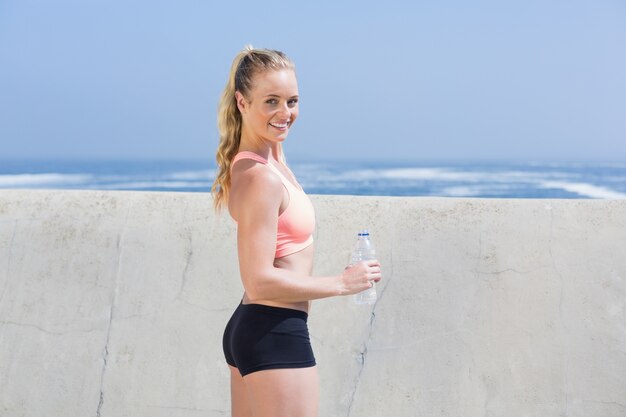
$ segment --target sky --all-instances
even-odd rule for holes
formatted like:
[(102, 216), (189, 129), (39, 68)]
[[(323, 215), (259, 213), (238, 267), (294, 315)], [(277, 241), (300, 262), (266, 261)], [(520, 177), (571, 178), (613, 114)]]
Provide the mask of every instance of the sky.
[(0, 0), (0, 158), (133, 159), (214, 159), (218, 135), (216, 125), (217, 104), (234, 56), (246, 45), (283, 50), (296, 62), (300, 99), (300, 115), (284, 145), (289, 160), (484, 161), (626, 161), (626, 2), (622, 0), (400, 1), (295, 1), (105, 0)]

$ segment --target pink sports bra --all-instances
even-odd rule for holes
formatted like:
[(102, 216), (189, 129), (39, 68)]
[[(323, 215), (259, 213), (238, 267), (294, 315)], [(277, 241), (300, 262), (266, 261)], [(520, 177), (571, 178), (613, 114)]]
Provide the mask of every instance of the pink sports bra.
[(272, 164), (262, 157), (250, 151), (242, 151), (236, 155), (231, 164), (231, 170), (235, 163), (242, 159), (251, 159), (269, 166), (280, 178), (289, 195), (289, 202), (286, 208), (278, 217), (276, 251), (275, 258), (279, 258), (300, 251), (312, 244), (313, 240), (312, 234), (315, 228), (315, 216), (314, 209), (310, 200), (301, 187), (297, 187), (290, 181)]

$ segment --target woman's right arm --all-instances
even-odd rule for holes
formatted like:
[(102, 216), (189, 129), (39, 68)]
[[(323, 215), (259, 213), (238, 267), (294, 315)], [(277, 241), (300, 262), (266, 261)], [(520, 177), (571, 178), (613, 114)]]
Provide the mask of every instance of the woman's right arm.
[(278, 215), (283, 195), (283, 185), (279, 178), (266, 167), (257, 163), (251, 167), (239, 172), (231, 193), (236, 211), (236, 219), (238, 224), (237, 241), (240, 271), (246, 294), (250, 300), (273, 300), (287, 302), (298, 302), (334, 296), (358, 293), (370, 287), (370, 281), (380, 281), (380, 265), (375, 260), (358, 263), (344, 270), (341, 274), (330, 276), (299, 276), (291, 270), (274, 267)]

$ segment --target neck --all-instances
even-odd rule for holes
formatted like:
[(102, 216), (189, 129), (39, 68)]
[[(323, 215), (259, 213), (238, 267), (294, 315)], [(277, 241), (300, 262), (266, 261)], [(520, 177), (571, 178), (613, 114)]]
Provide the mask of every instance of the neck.
[(240, 144), (238, 151), (240, 152), (245, 151), (252, 152), (265, 158), (266, 160), (273, 159), (277, 161), (280, 160), (279, 156), (280, 152), (279, 148), (279, 144), (269, 144), (261, 139), (251, 140), (243, 135), (242, 136)]

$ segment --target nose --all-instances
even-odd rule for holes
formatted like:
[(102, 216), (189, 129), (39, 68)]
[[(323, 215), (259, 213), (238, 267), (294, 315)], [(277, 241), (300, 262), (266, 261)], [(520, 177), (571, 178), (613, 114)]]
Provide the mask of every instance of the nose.
[(291, 110), (289, 107), (287, 102), (286, 102), (280, 106), (278, 110), (278, 115), (282, 117), (284, 117), (288, 119), (291, 117)]

